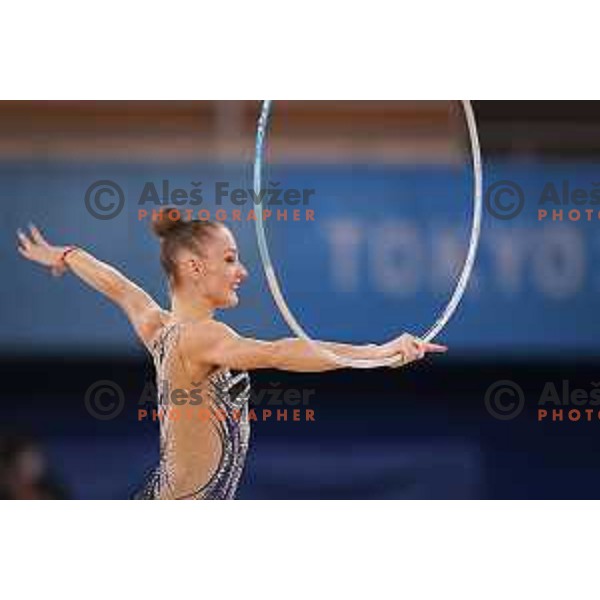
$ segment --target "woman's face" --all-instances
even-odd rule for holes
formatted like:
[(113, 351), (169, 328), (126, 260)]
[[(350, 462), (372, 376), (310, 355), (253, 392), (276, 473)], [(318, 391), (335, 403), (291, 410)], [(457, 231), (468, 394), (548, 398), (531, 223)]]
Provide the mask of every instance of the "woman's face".
[(220, 227), (211, 232), (210, 242), (204, 244), (204, 252), (200, 260), (201, 266), (201, 275), (199, 283), (200, 288), (215, 308), (228, 308), (235, 307), (239, 301), (237, 291), (242, 282), (247, 278), (248, 274), (240, 260), (235, 239), (230, 231), (224, 227)]

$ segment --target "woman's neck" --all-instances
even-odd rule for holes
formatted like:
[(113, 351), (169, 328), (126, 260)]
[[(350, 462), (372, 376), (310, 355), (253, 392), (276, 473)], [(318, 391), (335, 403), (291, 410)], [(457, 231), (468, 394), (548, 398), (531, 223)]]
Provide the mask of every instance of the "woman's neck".
[(187, 294), (181, 291), (174, 291), (172, 295), (171, 306), (171, 312), (178, 320), (203, 320), (212, 319), (214, 315), (214, 307), (202, 297), (198, 297), (197, 291), (195, 294)]

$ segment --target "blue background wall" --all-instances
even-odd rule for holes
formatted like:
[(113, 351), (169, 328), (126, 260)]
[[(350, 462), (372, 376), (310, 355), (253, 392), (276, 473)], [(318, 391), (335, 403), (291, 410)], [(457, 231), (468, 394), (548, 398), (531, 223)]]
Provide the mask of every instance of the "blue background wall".
[[(352, 341), (380, 341), (405, 329), (419, 334), (430, 325), (447, 301), (467, 248), (471, 209), (470, 178), (467, 173), (447, 167), (354, 167), (277, 167), (270, 176), (284, 187), (313, 188), (317, 191), (309, 207), (315, 210), (315, 222), (269, 222), (267, 228), (272, 250), (288, 301), (314, 336)], [(229, 180), (233, 186), (251, 187), (242, 167), (112, 165), (14, 164), (0, 167), (5, 213), (0, 241), (5, 283), (0, 299), (1, 344), (4, 351), (33, 352), (77, 351), (132, 353), (138, 346), (120, 314), (70, 276), (56, 285), (42, 270), (26, 265), (14, 250), (14, 230), (31, 220), (40, 225), (52, 241), (78, 244), (122, 269), (166, 305), (166, 289), (158, 264), (158, 246), (149, 231), (148, 222), (137, 220), (138, 201), (145, 182), (160, 183), (164, 179), (189, 191), (191, 181), (203, 180), (204, 208), (212, 209), (215, 180)], [(572, 186), (591, 190), (596, 177), (593, 164), (486, 164), (486, 184), (505, 179), (515, 180), (525, 191), (527, 205), (515, 220), (501, 221), (484, 214), (481, 242), (475, 271), (462, 305), (443, 336), (456, 356), (472, 354), (505, 355), (577, 353), (583, 356), (594, 350), (600, 324), (595, 317), (600, 280), (596, 265), (600, 252), (596, 222), (537, 222), (537, 200), (546, 182), (569, 181)], [(253, 222), (231, 223), (252, 276), (242, 293), (242, 306), (223, 317), (241, 329), (264, 338), (287, 334), (267, 291), (257, 253)], [(114, 220), (98, 221), (87, 212), (83, 200), (87, 186), (99, 179), (114, 179), (126, 192), (126, 207)]]

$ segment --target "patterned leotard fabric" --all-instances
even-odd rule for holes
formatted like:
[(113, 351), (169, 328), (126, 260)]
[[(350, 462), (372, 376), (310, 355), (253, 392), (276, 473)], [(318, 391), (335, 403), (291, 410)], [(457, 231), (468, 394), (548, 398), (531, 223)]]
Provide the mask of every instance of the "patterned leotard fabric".
[[(249, 442), (250, 428), (248, 417), (248, 403), (250, 395), (250, 379), (247, 372), (224, 369), (216, 372), (208, 378), (205, 385), (210, 391), (210, 401), (205, 405), (211, 426), (218, 436), (220, 447), (218, 464), (207, 481), (200, 481), (190, 489), (183, 492), (176, 489), (175, 478), (176, 461), (181, 458), (177, 451), (177, 431), (170, 419), (160, 419), (160, 456), (159, 465), (149, 475), (140, 490), (134, 495), (132, 499), (234, 499), (243, 470)], [(151, 350), (156, 369), (158, 404), (158, 412), (169, 410), (169, 366), (177, 357), (182, 322), (175, 322), (162, 328), (152, 345)]]

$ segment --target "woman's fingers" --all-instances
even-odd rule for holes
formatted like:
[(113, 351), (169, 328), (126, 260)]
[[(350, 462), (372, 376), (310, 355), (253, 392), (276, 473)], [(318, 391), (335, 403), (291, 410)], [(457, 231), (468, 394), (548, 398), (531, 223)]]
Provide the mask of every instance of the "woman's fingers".
[(415, 337), (408, 334), (404, 334), (397, 340), (399, 341), (397, 353), (394, 358), (398, 358), (389, 366), (392, 368), (399, 368), (415, 361), (423, 359), (427, 353), (443, 353), (448, 350), (447, 346), (433, 343), (425, 342)]
[(427, 353), (440, 353), (445, 352), (448, 350), (447, 346), (423, 341), (415, 337), (413, 341), (414, 341), (420, 351)]
[(424, 358), (426, 350), (426, 345), (419, 339), (415, 338), (412, 342), (413, 346), (413, 354), (414, 360), (418, 360)]
[(31, 235), (31, 236), (34, 241), (35, 242), (39, 244), (47, 244), (41, 233), (37, 227), (33, 224), (31, 223), (29, 224), (29, 228)]
[(425, 346), (425, 351), (429, 353), (443, 353), (447, 351), (448, 347), (444, 345), (430, 343), (426, 343)]
[(22, 230), (18, 229), (17, 231), (17, 235), (22, 246), (22, 247), (26, 249), (26, 250), (30, 248), (31, 242), (31, 241), (28, 237)]

